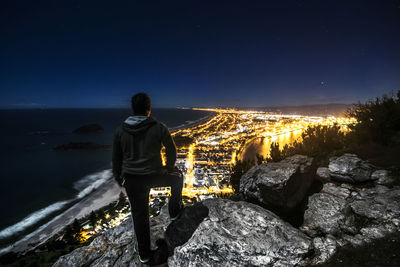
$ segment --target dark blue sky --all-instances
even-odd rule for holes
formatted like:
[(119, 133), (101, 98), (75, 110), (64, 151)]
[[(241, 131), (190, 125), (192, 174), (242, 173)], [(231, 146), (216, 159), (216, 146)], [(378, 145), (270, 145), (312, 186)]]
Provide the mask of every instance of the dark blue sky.
[(349, 103), (366, 100), (400, 88), (400, 2), (393, 0), (351, 0), (235, 1), (98, 1), (35, 1), (1, 0), (0, 8), (0, 107), (113, 107), (128, 106), (131, 94), (144, 90), (151, 96), (155, 107), (194, 106), (265, 106), (325, 103)]

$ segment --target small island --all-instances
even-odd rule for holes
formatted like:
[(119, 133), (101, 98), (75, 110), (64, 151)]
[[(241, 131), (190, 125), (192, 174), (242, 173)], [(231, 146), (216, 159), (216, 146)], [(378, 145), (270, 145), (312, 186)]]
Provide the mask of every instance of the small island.
[(86, 124), (88, 125), (84, 125), (74, 130), (73, 133), (83, 134), (90, 133), (100, 133), (104, 132), (104, 128), (101, 125), (97, 124)]

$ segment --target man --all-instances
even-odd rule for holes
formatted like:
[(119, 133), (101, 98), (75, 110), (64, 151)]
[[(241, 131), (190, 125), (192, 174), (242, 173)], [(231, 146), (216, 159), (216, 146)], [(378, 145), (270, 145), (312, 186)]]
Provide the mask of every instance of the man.
[[(172, 220), (177, 218), (183, 208), (182, 199), (182, 194), (183, 180), (182, 173), (175, 167), (176, 155), (176, 149), (175, 144), (166, 125), (158, 121), (151, 116), (151, 102), (149, 96), (144, 93), (138, 93), (132, 97), (131, 101), (133, 116), (129, 116), (116, 131), (114, 135), (112, 158), (112, 167), (114, 177), (119, 184), (125, 187), (131, 207), (131, 211), (133, 219), (135, 232), (137, 240), (137, 248), (140, 261), (149, 265), (156, 264), (153, 256), (155, 252), (150, 250), (149, 208), (148, 209), (150, 188), (155, 187), (171, 186), (171, 197), (169, 203), (169, 213)], [(161, 153), (162, 146), (165, 146), (166, 156), (166, 166), (162, 166)]]

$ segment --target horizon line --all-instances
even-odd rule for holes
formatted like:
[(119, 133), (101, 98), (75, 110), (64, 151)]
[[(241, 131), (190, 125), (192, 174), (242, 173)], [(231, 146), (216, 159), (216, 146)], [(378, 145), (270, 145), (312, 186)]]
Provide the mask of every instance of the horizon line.
[[(331, 103), (304, 104), (291, 105), (285, 104), (281, 105), (261, 106), (234, 106), (236, 105), (228, 106), (185, 106), (165, 107), (155, 106), (151, 108), (154, 109), (191, 109), (195, 108), (216, 109), (225, 109), (229, 108), (234, 109), (262, 108), (282, 108), (295, 107), (318, 106), (341, 105), (353, 105), (357, 103), (337, 103), (333, 102)], [(34, 107), (30, 106), (20, 107), (0, 106), (0, 110), (32, 110), (55, 109), (131, 109), (131, 107), (118, 106), (114, 107), (54, 107), (40, 106)]]

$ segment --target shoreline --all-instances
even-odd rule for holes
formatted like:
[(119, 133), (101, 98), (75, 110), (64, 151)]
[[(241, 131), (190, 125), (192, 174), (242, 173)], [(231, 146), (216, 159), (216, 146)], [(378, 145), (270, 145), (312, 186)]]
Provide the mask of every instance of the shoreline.
[(187, 124), (179, 125), (181, 126), (172, 127), (170, 130), (171, 134), (172, 134), (177, 131), (188, 128), (194, 127), (205, 122), (210, 119), (217, 115), (217, 112), (211, 111), (209, 112), (212, 113), (204, 117)]
[(49, 239), (64, 229), (65, 227), (73, 222), (75, 218), (79, 219), (88, 215), (93, 211), (97, 210), (118, 199), (120, 193), (122, 189), (113, 179), (109, 179), (91, 193), (89, 194), (72, 206), (46, 223), (42, 225), (37, 229), (9, 246), (5, 247), (0, 250), (0, 255), (3, 255), (9, 252), (21, 253), (23, 254), (32, 250), (44, 243)]
[[(111, 178), (105, 182), (82, 199), (61, 213), (42, 225), (41, 225), (35, 230), (8, 246), (0, 248), (0, 256), (10, 252), (24, 254), (33, 250), (44, 243), (52, 237), (64, 229), (68, 225), (72, 223), (75, 218), (79, 219), (89, 215), (91, 211), (96, 211), (106, 206), (113, 201), (117, 200), (121, 191), (125, 193), (123, 189), (115, 182), (113, 178)], [(172, 134), (177, 131), (184, 129), (193, 127), (205, 122), (213, 117), (218, 113), (212, 111), (211, 114), (187, 124), (171, 128), (170, 130)]]

